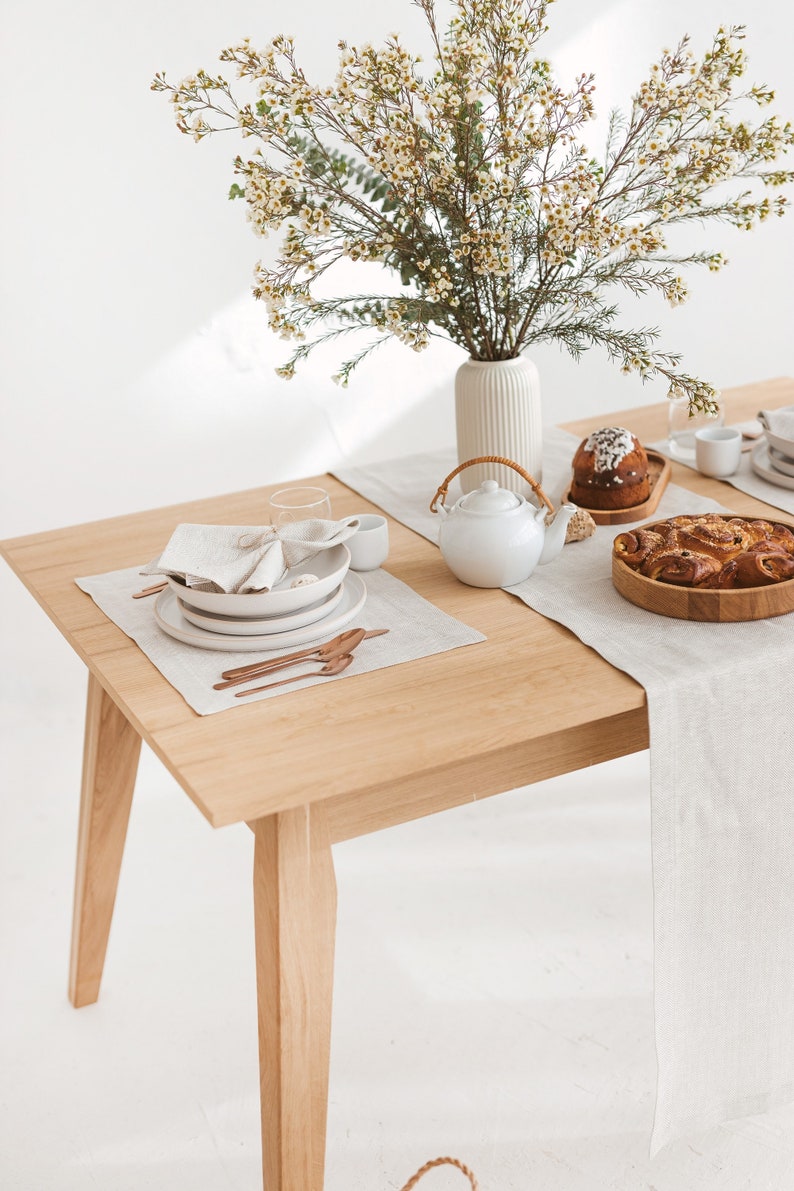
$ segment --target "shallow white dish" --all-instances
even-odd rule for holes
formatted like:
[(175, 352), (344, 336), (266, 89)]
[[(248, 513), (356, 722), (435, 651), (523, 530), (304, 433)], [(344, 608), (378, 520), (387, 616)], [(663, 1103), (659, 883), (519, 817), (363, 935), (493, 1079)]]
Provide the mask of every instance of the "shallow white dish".
[(241, 618), (212, 613), (193, 608), (186, 599), (177, 597), (179, 608), (185, 619), (197, 626), (213, 632), (236, 636), (270, 635), (300, 628), (323, 618), (331, 613), (344, 596), (343, 584), (341, 584), (327, 596), (304, 609), (278, 616)]
[(170, 636), (186, 644), (210, 650), (226, 652), (244, 652), (278, 650), (306, 644), (332, 636), (352, 620), (366, 600), (366, 586), (358, 574), (351, 572), (344, 579), (342, 599), (329, 615), (309, 625), (281, 633), (238, 637), (204, 629), (190, 623), (182, 614), (177, 597), (169, 587), (158, 595), (154, 607), (155, 618), (159, 627)]
[(770, 446), (768, 449), (769, 460), (772, 467), (777, 471), (789, 476), (794, 476), (794, 459), (778, 451)]
[[(316, 602), (339, 586), (348, 571), (351, 554), (344, 543), (320, 551), (309, 560), (291, 569), (284, 580), (270, 591), (241, 594), (199, 591), (172, 577), (168, 577), (169, 586), (176, 596), (189, 602), (192, 608), (217, 614), (238, 617), (263, 617), (294, 612)], [(303, 575), (317, 575), (317, 581), (300, 587), (291, 587), (292, 583)]]
[[(764, 420), (762, 418), (762, 425), (764, 425), (764, 433), (769, 444), (784, 455), (790, 458), (794, 458), (794, 439), (788, 438), (772, 432), (766, 428)], [(786, 406), (781, 409), (794, 412), (794, 406)]]
[(761, 440), (752, 450), (750, 462), (754, 471), (772, 484), (789, 489), (794, 489), (794, 476), (787, 476), (773, 467), (769, 456), (768, 445), (765, 440)]

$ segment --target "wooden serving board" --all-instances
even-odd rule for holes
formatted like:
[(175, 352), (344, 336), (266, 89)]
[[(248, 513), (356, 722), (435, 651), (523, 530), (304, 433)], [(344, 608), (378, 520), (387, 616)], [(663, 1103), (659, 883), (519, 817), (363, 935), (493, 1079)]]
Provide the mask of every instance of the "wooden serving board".
[[(613, 553), (612, 558), (612, 580), (617, 591), (630, 602), (655, 613), (674, 618), (706, 622), (739, 622), (778, 616), (794, 611), (794, 579), (759, 587), (728, 590), (701, 590), (673, 585), (648, 578), (635, 571)], [(775, 517), (775, 523), (784, 524), (794, 532), (794, 525)], [(655, 523), (648, 523), (642, 529), (652, 529)], [(736, 514), (725, 514), (726, 520)]]
[[(650, 515), (656, 510), (661, 496), (668, 482), (671, 471), (671, 462), (660, 453), (647, 449), (650, 493), (646, 501), (636, 505), (621, 509), (611, 510), (595, 509), (578, 505), (591, 515), (597, 525), (616, 525), (632, 523)], [(568, 490), (563, 499), (564, 503), (569, 503), (572, 499)]]

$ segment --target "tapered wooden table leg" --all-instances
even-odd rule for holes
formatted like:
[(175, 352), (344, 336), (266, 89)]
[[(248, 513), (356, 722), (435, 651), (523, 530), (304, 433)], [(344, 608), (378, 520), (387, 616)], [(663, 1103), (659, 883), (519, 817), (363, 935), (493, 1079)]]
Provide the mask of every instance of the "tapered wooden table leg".
[(254, 888), (264, 1191), (323, 1191), (336, 910), (336, 887), (325, 810), (320, 803), (264, 818), (250, 824), (255, 835)]
[(98, 997), (115, 899), (141, 745), (141, 738), (93, 675), (89, 675), (78, 842), (69, 986), (69, 997), (75, 1008), (95, 1002)]

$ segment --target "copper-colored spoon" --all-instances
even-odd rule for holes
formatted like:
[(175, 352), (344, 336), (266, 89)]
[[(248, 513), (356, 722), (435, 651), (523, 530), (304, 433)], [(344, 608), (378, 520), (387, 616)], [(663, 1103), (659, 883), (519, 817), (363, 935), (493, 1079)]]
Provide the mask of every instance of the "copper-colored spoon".
[(272, 659), (264, 659), (222, 672), (222, 679), (233, 679), (245, 674), (250, 674), (259, 670), (264, 667), (274, 666), (282, 662), (292, 661), (307, 657), (316, 657), (321, 660), (327, 660), (327, 651), (334, 651), (340, 645), (362, 630), (355, 629), (345, 631), (328, 641), (318, 646), (312, 646)]
[(342, 634), (335, 642), (330, 642), (319, 649), (311, 656), (292, 657), (292, 655), (260, 663), (235, 676), (214, 684), (212, 689), (223, 690), (292, 666), (316, 662), (327, 662), (344, 654), (351, 653), (364, 638), (365, 630), (359, 629), (351, 633)]
[(224, 689), (289, 665), (296, 664), (302, 660), (315, 661), (326, 661), (343, 653), (350, 652), (363, 640), (388, 633), (388, 629), (367, 630), (359, 629), (352, 629), (344, 632), (322, 645), (309, 648), (275, 658), (261, 659), (257, 662), (222, 672), (223, 681), (215, 684), (213, 689)]
[(339, 674), (349, 666), (353, 660), (352, 654), (342, 654), (325, 663), (320, 670), (312, 674), (302, 674), (257, 687), (235, 693), (235, 697), (242, 697), (310, 677), (327, 676), (333, 676)]

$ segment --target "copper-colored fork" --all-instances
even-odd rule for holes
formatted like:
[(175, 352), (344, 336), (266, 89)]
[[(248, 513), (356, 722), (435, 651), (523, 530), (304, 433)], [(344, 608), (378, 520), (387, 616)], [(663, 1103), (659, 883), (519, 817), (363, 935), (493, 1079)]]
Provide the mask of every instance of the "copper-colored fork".
[(349, 666), (353, 660), (352, 654), (344, 654), (334, 658), (324, 664), (321, 669), (313, 674), (302, 674), (235, 693), (235, 697), (243, 697), (311, 677), (332, 676), (339, 674)]

